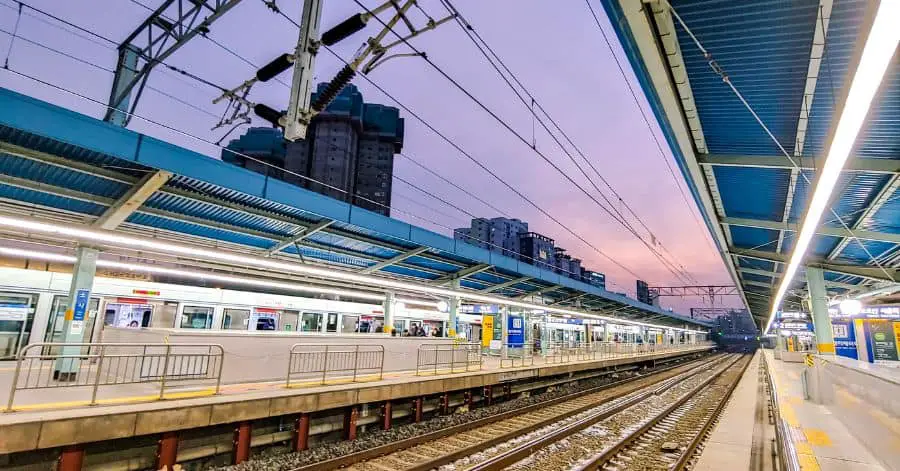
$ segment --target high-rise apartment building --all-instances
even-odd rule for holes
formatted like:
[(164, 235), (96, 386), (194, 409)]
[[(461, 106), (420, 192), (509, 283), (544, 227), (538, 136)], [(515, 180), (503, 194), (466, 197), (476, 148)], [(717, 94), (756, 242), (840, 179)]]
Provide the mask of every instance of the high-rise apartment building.
[[(324, 111), (316, 115), (309, 126), (306, 140), (284, 143), (280, 130), (250, 129), (246, 135), (231, 142), (222, 155), (223, 160), (258, 171), (257, 165), (234, 153), (230, 149), (258, 158), (268, 152), (273, 152), (265, 160), (288, 171), (278, 174), (269, 169), (269, 175), (388, 216), (391, 200), (393, 165), (394, 155), (402, 150), (404, 131), (404, 121), (397, 108), (364, 102), (362, 95), (354, 85), (347, 85)], [(259, 137), (273, 130), (284, 149), (279, 153), (273, 143)], [(326, 84), (320, 84), (312, 97), (313, 101)], [(277, 140), (273, 133), (272, 140)]]
[(535, 232), (520, 233), (520, 253), (524, 260), (541, 268), (548, 269), (553, 269), (555, 266), (554, 254), (555, 250), (555, 240)]
[(454, 229), (454, 238), (464, 240), (471, 244), (515, 258), (519, 258), (520, 252), (520, 234), (528, 231), (528, 223), (520, 220), (499, 217), (489, 219), (483, 218), (472, 219), (470, 228)]

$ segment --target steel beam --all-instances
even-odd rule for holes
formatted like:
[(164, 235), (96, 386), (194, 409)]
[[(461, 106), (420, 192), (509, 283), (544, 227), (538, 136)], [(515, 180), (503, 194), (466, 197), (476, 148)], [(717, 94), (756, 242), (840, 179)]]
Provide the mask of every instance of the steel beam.
[[(886, 274), (879, 268), (870, 266), (830, 263), (826, 263), (825, 259), (817, 258), (807, 258), (805, 265), (808, 266), (818, 267), (830, 272), (869, 279), (879, 281), (900, 282), (900, 275), (898, 275), (898, 269), (885, 267)], [(784, 264), (788, 263), (788, 257), (787, 255), (750, 249), (743, 249), (730, 247), (728, 252), (739, 257), (750, 258)]]
[(365, 268), (359, 271), (362, 274), (367, 274), (376, 272), (382, 269), (400, 262), (406, 259), (420, 254), (428, 250), (428, 247), (418, 247), (399, 254), (389, 259), (384, 260), (373, 265)]
[(170, 172), (158, 170), (154, 172), (148, 173), (143, 177), (124, 194), (120, 197), (95, 221), (93, 225), (98, 228), (110, 230), (117, 227), (140, 208), (144, 203), (148, 199), (168, 181), (174, 175)]
[[(855, 225), (852, 234), (842, 227), (838, 227), (818, 226), (816, 233), (819, 235), (848, 238), (856, 237), (863, 240), (880, 241), (896, 244), (900, 244), (900, 234), (896, 234), (884, 232), (872, 231), (858, 229), (859, 225)], [(722, 224), (769, 229), (774, 230), (795, 232), (800, 229), (795, 225), (783, 222), (759, 219), (726, 217), (721, 220)]]
[[(876, 214), (887, 201), (891, 199), (900, 185), (900, 175), (894, 175), (881, 189), (868, 206), (863, 211), (852, 225), (853, 233), (860, 239), (866, 239), (862, 234), (870, 231), (862, 231), (858, 229), (865, 224), (872, 215)], [(835, 260), (853, 239), (848, 236), (842, 236), (844, 237), (827, 256), (827, 260)], [(900, 234), (893, 234), (897, 240), (900, 240)], [(882, 240), (880, 239), (867, 239), (869, 240)]]
[[(704, 166), (725, 166), (792, 169), (797, 167), (785, 156), (734, 155), (700, 154), (697, 161)], [(900, 174), (900, 160), (868, 158), (856, 156), (850, 156), (842, 171), (852, 171), (874, 173)], [(823, 157), (808, 158), (796, 158), (794, 160), (802, 170), (815, 170), (813, 164), (814, 160), (820, 162)]]
[(512, 286), (519, 283), (525, 282), (532, 279), (533, 277), (525, 276), (519, 278), (507, 281), (481, 290), (482, 293), (489, 293), (504, 289)]
[(581, 293), (583, 294), (579, 294), (566, 297), (557, 301), (555, 301), (549, 304), (549, 306), (554, 306), (562, 304), (571, 301), (579, 299), (587, 295), (589, 293)]
[(448, 274), (430, 282), (432, 284), (437, 285), (441, 285), (473, 275), (490, 269), (493, 265), (483, 263), (468, 267), (452, 273)]
[(285, 238), (278, 242), (276, 245), (265, 251), (265, 256), (269, 257), (294, 244), (302, 241), (312, 235), (323, 230), (335, 222), (332, 220), (324, 220), (304, 229), (297, 235)]
[[(198, 34), (207, 34), (214, 22), (242, 0), (164, 0), (162, 4), (133, 31), (118, 47), (119, 57), (104, 121), (121, 120), (121, 125), (126, 127), (131, 117), (130, 113), (121, 117), (121, 111), (133, 112), (141, 95), (150, 72), (158, 64), (163, 62), (176, 51)], [(132, 91), (137, 88), (135, 96), (131, 97)], [(136, 63), (132, 58), (133, 54), (137, 56)], [(124, 110), (123, 106), (128, 108), (130, 100), (130, 110)], [(170, 11), (170, 16), (166, 16), (166, 11)]]
[(564, 288), (564, 287), (560, 285), (555, 284), (550, 286), (541, 288), (536, 290), (525, 293), (513, 299), (521, 300), (530, 297), (539, 295), (558, 290)]

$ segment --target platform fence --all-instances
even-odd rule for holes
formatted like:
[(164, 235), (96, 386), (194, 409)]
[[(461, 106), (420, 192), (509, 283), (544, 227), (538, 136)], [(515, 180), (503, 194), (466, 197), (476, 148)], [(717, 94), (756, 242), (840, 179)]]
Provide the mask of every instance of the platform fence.
[(224, 360), (224, 348), (218, 344), (164, 344), (114, 343), (36, 343), (25, 346), (17, 356), (7, 404), (5, 411), (13, 411), (17, 393), (21, 391), (57, 390), (64, 389), (75, 397), (79, 395), (76, 391), (90, 391), (89, 405), (97, 404), (100, 387), (147, 384), (158, 384), (157, 399), (165, 399), (166, 388), (176, 384), (192, 383), (201, 384), (214, 383), (214, 394), (219, 394)]
[(765, 380), (764, 384), (768, 390), (768, 404), (769, 416), (774, 423), (775, 433), (775, 448), (776, 458), (779, 463), (778, 469), (785, 471), (801, 471), (798, 454), (791, 435), (791, 429), (785, 418), (781, 414), (781, 406), (775, 379), (771, 370), (771, 366), (766, 358), (766, 355), (762, 355), (762, 362), (761, 366), (764, 371)]
[(531, 366), (534, 365), (534, 349), (532, 344), (503, 344), (500, 353), (500, 367), (505, 368)]
[(383, 380), (385, 350), (382, 345), (361, 345), (295, 344), (291, 347), (286, 378), (286, 387), (296, 387), (303, 383), (314, 382), (320, 384), (325, 384), (330, 381), (342, 381), (353, 382)]
[(477, 343), (448, 342), (443, 343), (420, 345), (417, 351), (417, 364), (416, 375), (434, 375), (448, 373), (457, 373), (481, 370), (483, 363), (481, 345)]

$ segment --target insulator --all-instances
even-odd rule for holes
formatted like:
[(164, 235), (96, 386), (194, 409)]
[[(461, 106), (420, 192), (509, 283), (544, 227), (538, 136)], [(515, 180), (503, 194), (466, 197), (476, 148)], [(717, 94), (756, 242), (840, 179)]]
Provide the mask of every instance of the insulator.
[(315, 101), (311, 106), (311, 109), (319, 113), (328, 106), (340, 92), (352, 79), (356, 75), (356, 71), (348, 65), (339, 71), (339, 73), (334, 77), (317, 97)]
[(333, 45), (351, 35), (363, 29), (366, 25), (366, 18), (361, 12), (349, 18), (337, 25), (333, 27), (320, 36), (322, 44), (329, 46)]
[(259, 69), (256, 73), (256, 78), (260, 81), (265, 82), (275, 77), (292, 66), (294, 61), (293, 55), (288, 53), (284, 53)]
[(284, 126), (280, 121), (285, 114), (268, 106), (263, 104), (256, 104), (253, 109), (255, 114), (265, 120), (271, 123), (275, 126)]

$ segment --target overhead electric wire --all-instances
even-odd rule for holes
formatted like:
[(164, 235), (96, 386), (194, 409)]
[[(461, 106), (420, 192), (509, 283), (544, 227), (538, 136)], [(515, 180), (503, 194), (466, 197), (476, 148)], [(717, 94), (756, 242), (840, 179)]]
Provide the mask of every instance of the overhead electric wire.
[[(569, 151), (537, 114), (534, 109), (535, 105), (588, 165), (595, 174), (649, 234), (652, 241), (660, 241), (659, 246), (675, 260), (673, 256), (657, 237), (602, 175), (593, 163), (587, 157), (543, 106), (508, 67), (502, 59), (481, 36), (478, 32), (449, 0), (440, 0), (450, 14), (454, 16), (457, 24), (501, 78), (555, 142), (610, 207), (616, 215), (606, 212), (636, 237), (665, 265), (678, 277), (687, 282), (698, 282), (680, 262), (664, 260), (665, 255), (659, 254), (653, 244), (647, 243), (626, 218), (606, 196)], [(519, 88), (531, 101), (531, 106), (521, 94)], [(519, 90), (512, 84), (506, 74), (518, 85)]]
[[(454, 141), (438, 130), (423, 118), (393, 96), (367, 76), (363, 74), (361, 77), (386, 96), (443, 140), (452, 146), (461, 154), (481, 168), (499, 182), (512, 191), (518, 196), (565, 230), (625, 271), (638, 279), (643, 278), (630, 269), (597, 248), (534, 202), (483, 164), (462, 148)], [(329, 47), (325, 46), (324, 49), (346, 65), (350, 62), (346, 60)], [(279, 12), (285, 19), (293, 23), (299, 28), (298, 24), (282, 12)]]

